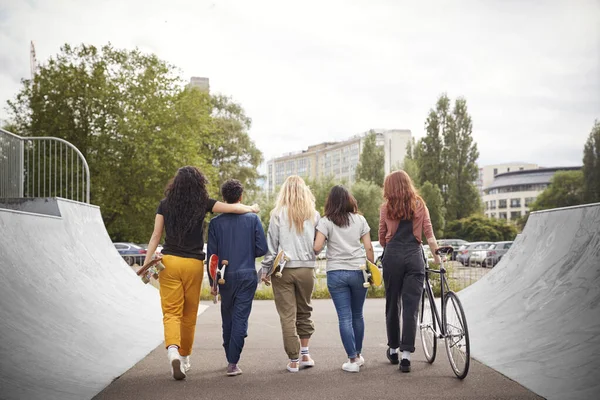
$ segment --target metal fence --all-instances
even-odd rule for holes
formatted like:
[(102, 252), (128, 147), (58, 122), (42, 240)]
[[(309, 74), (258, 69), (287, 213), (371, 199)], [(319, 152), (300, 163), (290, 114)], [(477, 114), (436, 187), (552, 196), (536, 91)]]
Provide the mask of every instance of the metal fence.
[(90, 178), (89, 167), (82, 153), (72, 144), (62, 139), (53, 137), (21, 137), (4, 130), (0, 129), (0, 198), (10, 198), (59, 197), (89, 203), (90, 199)]

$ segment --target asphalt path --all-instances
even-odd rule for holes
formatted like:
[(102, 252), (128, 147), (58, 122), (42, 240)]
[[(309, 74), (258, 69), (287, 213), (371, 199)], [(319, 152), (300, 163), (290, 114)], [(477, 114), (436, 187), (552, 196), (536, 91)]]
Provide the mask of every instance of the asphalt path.
[(210, 305), (206, 311), (199, 316), (191, 370), (185, 381), (175, 381), (170, 377), (169, 366), (164, 348), (160, 346), (94, 398), (98, 400), (153, 399), (262, 399), (410, 399), (421, 398), (444, 399), (539, 399), (540, 397), (510, 379), (473, 359), (468, 377), (462, 381), (455, 377), (450, 367), (442, 341), (438, 343), (437, 361), (430, 365), (424, 359), (418, 334), (416, 352), (412, 355), (412, 373), (402, 373), (385, 359), (386, 341), (384, 314), (384, 299), (368, 299), (365, 305), (366, 339), (362, 348), (366, 363), (359, 373), (350, 373), (340, 370), (346, 358), (339, 335), (336, 313), (331, 300), (313, 300), (314, 310), (313, 317), (316, 329), (310, 345), (310, 351), (317, 364), (314, 368), (302, 370), (298, 373), (288, 373), (285, 368), (288, 359), (283, 349), (279, 319), (273, 301), (255, 301), (250, 319), (249, 333), (240, 364), (243, 374), (236, 377), (225, 376), (226, 363), (221, 338), (221, 322), (219, 306)]

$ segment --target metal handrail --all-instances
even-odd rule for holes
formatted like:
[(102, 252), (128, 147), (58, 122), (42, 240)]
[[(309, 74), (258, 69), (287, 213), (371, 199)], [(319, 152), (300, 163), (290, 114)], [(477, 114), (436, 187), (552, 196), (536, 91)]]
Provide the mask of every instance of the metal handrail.
[[(90, 177), (89, 166), (81, 151), (68, 141), (55, 137), (22, 137), (0, 128), (0, 164), (3, 168), (0, 172), (0, 198), (17, 197), (48, 197), (62, 197), (74, 200), (80, 201), (80, 193), (84, 202), (90, 203)], [(82, 171), (80, 191), (80, 163)], [(4, 135), (9, 140), (1, 140)], [(16, 139), (18, 146), (14, 145)], [(76, 162), (74, 154), (77, 158)]]

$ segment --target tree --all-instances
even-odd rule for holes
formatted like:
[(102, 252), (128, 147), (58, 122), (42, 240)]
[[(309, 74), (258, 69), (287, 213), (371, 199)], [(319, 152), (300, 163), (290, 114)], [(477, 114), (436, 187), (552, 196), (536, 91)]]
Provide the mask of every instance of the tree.
[[(247, 187), (253, 187), (252, 175), (245, 170), (262, 159), (247, 137), (248, 120), (239, 106), (228, 100), (218, 98), (212, 99), (207, 93), (196, 90), (182, 90), (182, 80), (177, 76), (175, 67), (151, 54), (144, 54), (137, 50), (118, 50), (109, 45), (99, 48), (83, 45), (76, 47), (64, 45), (58, 54), (40, 67), (33, 80), (24, 80), (20, 92), (8, 104), (13, 126), (20, 135), (54, 136), (68, 140), (81, 150), (88, 162), (92, 181), (91, 190), (91, 201), (101, 207), (105, 224), (112, 240), (147, 241), (152, 228), (154, 212), (167, 182), (182, 165), (194, 165), (200, 168), (210, 180), (209, 193), (218, 197), (220, 183), (223, 177), (215, 167), (240, 175)], [(245, 156), (231, 143), (238, 143), (252, 154)], [(237, 168), (229, 168), (230, 164), (235, 164)]]
[(445, 224), (445, 213), (446, 211), (443, 205), (443, 198), (440, 190), (438, 186), (434, 185), (427, 181), (422, 186), (419, 191), (421, 196), (425, 202), (429, 211), (431, 220), (435, 235), (438, 238), (442, 238)]
[(414, 184), (418, 189), (421, 185), (419, 165), (418, 164), (418, 156), (420, 149), (420, 144), (416, 142), (413, 137), (407, 146), (407, 151), (403, 162), (401, 168), (392, 168), (395, 170), (402, 169), (410, 176)]
[(478, 192), (474, 184), (478, 173), (476, 162), (479, 155), (476, 144), (472, 137), (472, 120), (468, 112), (465, 98), (457, 98), (451, 111), (451, 102), (446, 94), (442, 94), (438, 100), (435, 109), (431, 109), (426, 120), (426, 136), (420, 140), (416, 156), (419, 174), (421, 183), (428, 181), (442, 189), (442, 195), (446, 212), (446, 219), (450, 221), (462, 218), (480, 210), (481, 204)]
[(259, 177), (258, 168), (263, 160), (263, 156), (247, 133), (251, 124), (251, 119), (247, 117), (241, 106), (225, 96), (218, 95), (210, 97), (213, 108), (212, 131), (216, 140), (212, 143), (208, 143), (209, 150), (212, 155), (212, 165), (218, 172), (218, 186), (233, 177), (239, 180), (247, 190), (257, 189), (256, 181)]
[(359, 210), (365, 218), (368, 224), (371, 229), (370, 234), (371, 240), (378, 241), (379, 213), (383, 198), (382, 188), (373, 182), (359, 181), (352, 186), (351, 191), (357, 201)]
[(578, 205), (584, 203), (584, 176), (581, 170), (575, 171), (559, 171), (555, 173), (551, 180), (549, 187), (539, 194), (530, 208), (533, 211)]
[(361, 153), (359, 162), (356, 168), (356, 180), (358, 181), (363, 180), (368, 182), (372, 182), (381, 187), (383, 186), (384, 176), (384, 152), (383, 147), (376, 145), (376, 134), (374, 131), (370, 131), (364, 139), (363, 148)]
[(583, 198), (586, 203), (600, 202), (600, 121), (596, 120), (584, 148), (583, 165), (584, 193)]
[(307, 179), (306, 182), (315, 197), (315, 201), (316, 209), (320, 215), (324, 215), (324, 209), (327, 198), (332, 187), (338, 184), (344, 184), (344, 182), (336, 182), (335, 177), (333, 176), (326, 176), (318, 179)]
[(517, 234), (517, 229), (514, 225), (508, 224), (507, 220), (501, 219), (487, 218), (481, 215), (475, 215), (470, 217), (457, 220), (448, 223), (444, 232), (447, 237), (451, 237), (460, 238), (469, 241), (488, 241), (492, 242), (501, 241), (510, 241), (514, 240)]

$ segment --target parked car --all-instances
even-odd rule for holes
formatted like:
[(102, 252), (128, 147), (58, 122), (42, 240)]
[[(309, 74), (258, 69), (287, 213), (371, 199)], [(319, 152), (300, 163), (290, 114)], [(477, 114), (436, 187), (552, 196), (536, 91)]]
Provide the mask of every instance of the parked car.
[(487, 252), (486, 257), (482, 264), (483, 267), (488, 267), (492, 268), (500, 261), (502, 257), (508, 250), (512, 246), (513, 242), (511, 241), (505, 241), (499, 242), (494, 243), (488, 248)]
[(372, 244), (374, 252), (374, 258), (376, 266), (381, 264), (381, 260), (384, 250), (383, 246), (377, 241), (373, 241)]
[(477, 262), (482, 263), (486, 256), (486, 251), (489, 246), (493, 244), (492, 242), (472, 242), (467, 245), (461, 250), (457, 256), (456, 260), (462, 263), (463, 265), (468, 266)]
[[(163, 247), (160, 243), (157, 247), (156, 252), (157, 254), (162, 252)], [(146, 243), (144, 244), (140, 244), (138, 245), (147, 251), (148, 249), (148, 244)]]
[(429, 245), (423, 245), (424, 252), (426, 257), (428, 261), (433, 261), (434, 257), (430, 249)]
[(317, 260), (323, 260), (327, 258), (326, 251), (327, 253), (327, 245), (325, 245), (320, 253), (316, 256)]
[(146, 254), (146, 250), (137, 244), (125, 242), (118, 242), (113, 244), (119, 253), (123, 258), (127, 264), (131, 266), (137, 262), (140, 266), (143, 262)]
[(452, 246), (453, 248), (453, 252), (451, 256), (451, 260), (453, 261), (457, 260), (457, 257), (459, 253), (459, 250), (461, 246), (465, 246), (469, 244), (470, 243), (466, 241), (461, 239), (441, 239), (437, 241), (439, 247), (440, 246)]

